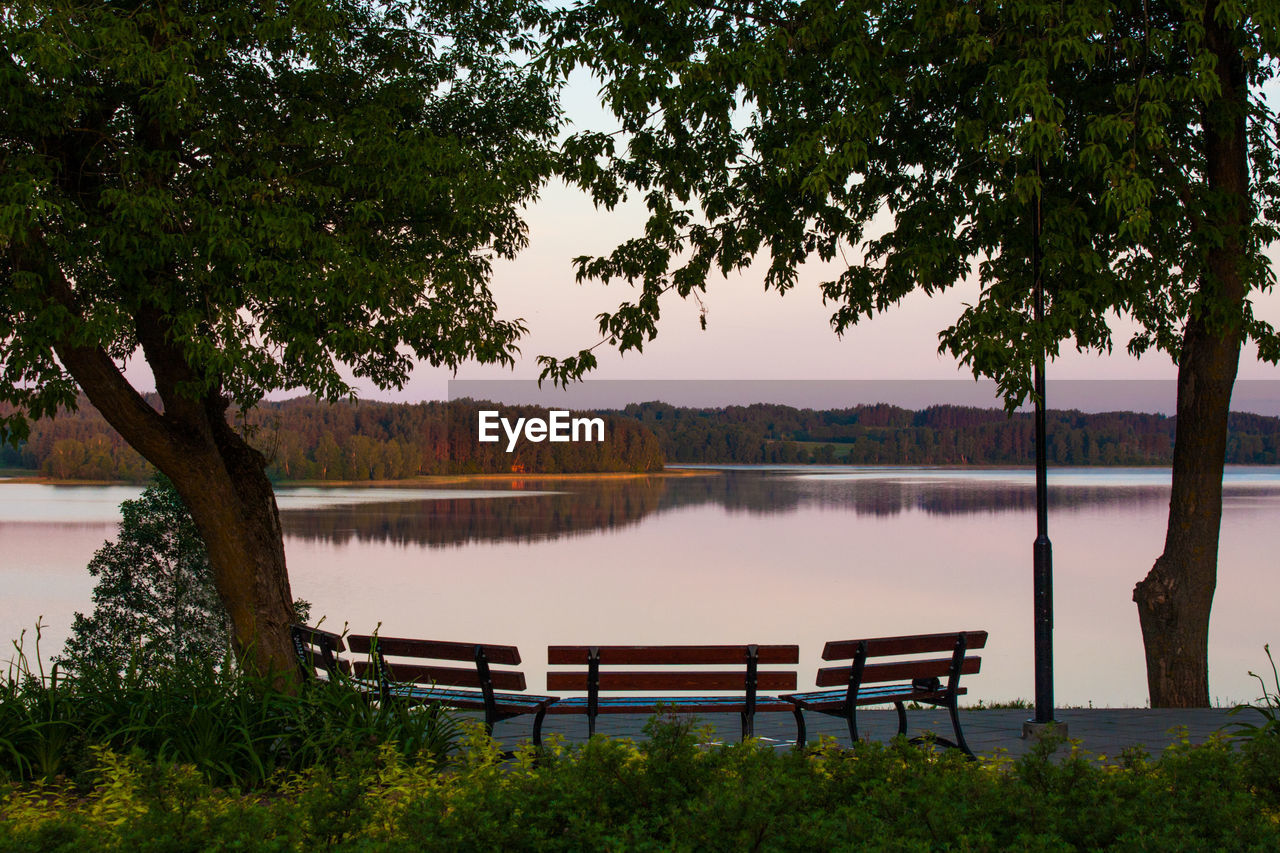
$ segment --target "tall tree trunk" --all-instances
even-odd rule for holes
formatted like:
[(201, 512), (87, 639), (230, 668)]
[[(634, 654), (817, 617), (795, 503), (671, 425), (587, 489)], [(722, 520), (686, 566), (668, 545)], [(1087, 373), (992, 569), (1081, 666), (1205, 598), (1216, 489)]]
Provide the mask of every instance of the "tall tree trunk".
[[(208, 549), (215, 585), (232, 622), (236, 655), (246, 670), (271, 679), (278, 689), (292, 689), (299, 676), (288, 628), (294, 617), (278, 512), (264, 457), (236, 434), (227, 421), (228, 400), (218, 389), (208, 391), (202, 399), (191, 398), (180, 390), (194, 378), (159, 311), (143, 308), (136, 313), (138, 336), (164, 406), (164, 413), (157, 412), (135, 391), (103, 348), (65, 340), (55, 348), (58, 357), (97, 409), (131, 446), (169, 478), (190, 510)], [(62, 304), (75, 306), (67, 280), (52, 264), (47, 269), (51, 295)]]
[(1208, 627), (1216, 581), (1229, 405), (1241, 348), (1241, 316), (1246, 290), (1241, 269), (1249, 193), (1245, 115), (1247, 84), (1242, 56), (1235, 34), (1215, 21), (1215, 3), (1207, 3), (1204, 18), (1208, 45), (1215, 55), (1222, 93), (1203, 109), (1206, 169), (1210, 200), (1201, 229), (1218, 232), (1222, 240), (1208, 250), (1206, 272), (1199, 284), (1199, 297), (1186, 325), (1179, 359), (1177, 414), (1170, 507), (1165, 548), (1147, 576), (1135, 589), (1146, 657), (1151, 707), (1207, 707), (1209, 703), (1208, 670)]
[(174, 471), (165, 471), (188, 506), (207, 547), (218, 593), (231, 619), (237, 655), (250, 671), (271, 676), (279, 689), (295, 681), (297, 670), (289, 630), (294, 614), (277, 505), (271, 484), (265, 473), (265, 459), (221, 419), (211, 423), (215, 443), (198, 460), (188, 459)]
[(1177, 413), (1170, 509), (1164, 550), (1145, 579), (1134, 588), (1146, 656), (1149, 695), (1152, 707), (1207, 707), (1209, 703), (1208, 670), (1208, 627), (1216, 580), (1228, 411), (1240, 346), (1205, 333), (1203, 322), (1191, 323), (1185, 334), (1179, 367)]

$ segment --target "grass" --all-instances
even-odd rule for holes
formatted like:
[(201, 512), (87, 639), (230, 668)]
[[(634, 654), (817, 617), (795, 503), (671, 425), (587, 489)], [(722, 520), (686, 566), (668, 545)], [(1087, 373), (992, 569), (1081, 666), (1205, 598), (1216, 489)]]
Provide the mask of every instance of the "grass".
[(58, 780), (80, 780), (95, 766), (103, 749), (165, 765), (189, 765), (210, 784), (260, 788), (277, 775), (333, 765), (379, 749), (392, 748), (400, 754), (439, 762), (453, 749), (459, 735), (458, 723), (438, 709), (371, 702), (347, 685), (316, 681), (305, 682), (295, 695), (276, 692), (269, 684), (238, 673), (233, 667), (183, 666), (144, 672), (132, 666), (123, 672), (86, 671), (72, 677), (31, 667), (21, 648), (0, 686), (0, 782), (50, 784)]
[[(525, 745), (509, 760), (478, 724), (457, 723), (439, 711), (367, 702), (344, 684), (311, 683), (296, 697), (272, 693), (232, 673), (203, 669), (64, 676), (31, 671), (19, 649), (18, 661), (0, 685), (0, 851), (262, 850), (401, 851), (740, 851), (999, 849), (1280, 849), (1280, 734), (1273, 723), (1280, 700), (1269, 690), (1250, 723), (1194, 746), (1183, 733), (1156, 758), (1133, 748), (1108, 761), (1049, 736), (1016, 761), (1001, 753), (970, 762), (957, 752), (920, 750), (901, 738), (842, 749), (829, 739), (805, 751), (774, 749), (760, 741), (709, 746), (710, 734), (685, 718), (654, 718), (642, 743), (599, 737), (570, 748), (553, 735), (542, 752)], [(1028, 701), (977, 705), (1026, 709)]]
[(569, 749), (553, 740), (542, 754), (526, 748), (505, 764), (496, 745), (477, 730), (446, 765), (406, 755), (389, 745), (333, 763), (277, 775), (254, 793), (214, 785), (195, 767), (99, 748), (79, 787), (61, 782), (0, 788), (0, 849), (19, 851), (147, 850), (518, 851), (721, 851), (1085, 849), (1280, 850), (1280, 738), (1257, 738), (1232, 751), (1220, 738), (1199, 747), (1177, 740), (1157, 759), (1132, 751), (1110, 766), (1077, 749), (1058, 759), (1050, 757), (1061, 744), (1047, 743), (1017, 761), (999, 757), (978, 762), (917, 749), (900, 739), (888, 745), (868, 743), (846, 751), (828, 743), (807, 752), (777, 751), (753, 742), (704, 748), (705, 734), (682, 720), (651, 721), (645, 743), (599, 738)]

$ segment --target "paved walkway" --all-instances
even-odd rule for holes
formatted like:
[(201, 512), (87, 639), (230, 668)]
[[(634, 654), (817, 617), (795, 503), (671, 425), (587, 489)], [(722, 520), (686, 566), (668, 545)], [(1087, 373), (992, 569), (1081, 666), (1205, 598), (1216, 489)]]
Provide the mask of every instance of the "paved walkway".
[[(1192, 743), (1201, 743), (1236, 720), (1250, 720), (1250, 716), (1228, 717), (1228, 709), (1161, 710), (1143, 709), (1074, 709), (1056, 711), (1055, 719), (1067, 725), (1069, 738), (1080, 741), (1082, 748), (1098, 756), (1114, 757), (1127, 747), (1139, 746), (1155, 757), (1176, 738), (1175, 728), (1184, 726)], [(963, 732), (972, 749), (980, 755), (994, 755), (1000, 749), (1015, 757), (1030, 751), (1032, 740), (1022, 738), (1022, 723), (1034, 715), (1029, 710), (967, 710), (960, 713)], [(755, 735), (780, 746), (789, 746), (796, 736), (794, 720), (790, 713), (757, 713)], [(857, 716), (862, 737), (886, 741), (896, 733), (897, 722), (894, 710), (861, 710)], [(613, 714), (598, 717), (597, 732), (606, 736), (639, 739), (648, 716)], [(946, 710), (908, 711), (909, 736), (930, 730), (945, 738), (951, 735), (951, 724)], [(570, 743), (585, 742), (587, 728), (585, 715), (548, 716), (543, 735), (560, 734)], [(809, 741), (829, 735), (842, 745), (851, 743), (844, 721), (824, 715), (810, 714), (806, 716)], [(508, 748), (529, 737), (532, 718), (524, 717), (498, 724), (494, 736)], [(718, 738), (734, 742), (738, 737), (740, 725), (737, 714), (701, 714), (699, 720), (712, 725)]]

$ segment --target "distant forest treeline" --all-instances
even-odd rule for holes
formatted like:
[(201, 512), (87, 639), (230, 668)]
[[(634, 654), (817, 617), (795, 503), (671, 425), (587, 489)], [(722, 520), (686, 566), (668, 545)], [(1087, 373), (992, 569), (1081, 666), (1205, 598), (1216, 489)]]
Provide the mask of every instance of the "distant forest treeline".
[[(269, 472), (275, 479), (331, 481), (401, 479), (427, 474), (527, 472), (560, 473), (660, 470), (665, 461), (699, 463), (812, 463), (960, 465), (1024, 465), (1033, 461), (1033, 423), (1030, 414), (1007, 415), (999, 410), (946, 406), (913, 411), (884, 404), (823, 411), (762, 404), (714, 409), (679, 408), (661, 403), (646, 403), (602, 413), (607, 425), (604, 443), (519, 443), (514, 453), (505, 453), (506, 442), (477, 443), (477, 411), (494, 405), (470, 401), (400, 404), (371, 402), (327, 404), (305, 398), (258, 406), (243, 428), (271, 461)], [(78, 411), (33, 424), (29, 440), (17, 448), (0, 447), (0, 467), (35, 469), (60, 479), (141, 480), (149, 476), (151, 467), (116, 435), (85, 400)], [(1048, 459), (1055, 465), (1170, 465), (1176, 420), (1158, 414), (1049, 412)], [(1236, 413), (1230, 417), (1227, 462), (1234, 464), (1280, 464), (1280, 418)], [(503, 417), (545, 416), (545, 408), (501, 406)]]
[[(1034, 425), (1031, 413), (1007, 415), (1005, 411), (947, 405), (914, 411), (883, 404), (833, 410), (814, 410), (762, 404), (712, 409), (678, 408), (657, 402), (627, 406), (623, 412), (656, 432), (668, 460), (682, 462), (725, 463), (815, 463), (945, 465), (1022, 465), (1034, 462)], [(1088, 414), (1073, 410), (1047, 412), (1047, 446), (1049, 462), (1058, 465), (1170, 465), (1176, 418), (1127, 412)], [(1280, 418), (1234, 413), (1229, 417), (1228, 464), (1275, 464), (1280, 461)]]
[[(240, 428), (270, 461), (268, 475), (279, 480), (356, 481), (404, 479), (422, 475), (527, 472), (556, 473), (661, 471), (665, 461), (656, 436), (633, 419), (607, 414), (604, 442), (520, 442), (512, 453), (505, 452), (506, 442), (486, 443), (477, 442), (478, 410), (497, 406), (470, 401), (405, 404), (371, 402), (326, 404), (307, 397), (289, 401), (264, 403), (252, 411)], [(143, 480), (150, 476), (151, 467), (108, 426), (103, 417), (83, 398), (77, 410), (32, 424), (30, 438), (17, 448), (0, 447), (0, 467), (35, 469), (58, 479)], [(501, 406), (504, 417), (547, 416), (544, 408)]]

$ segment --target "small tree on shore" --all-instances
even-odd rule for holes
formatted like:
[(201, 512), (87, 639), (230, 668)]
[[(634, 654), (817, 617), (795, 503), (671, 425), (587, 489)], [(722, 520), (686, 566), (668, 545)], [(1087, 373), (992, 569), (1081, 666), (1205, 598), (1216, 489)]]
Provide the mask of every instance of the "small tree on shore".
[[(121, 503), (123, 520), (117, 537), (97, 550), (87, 569), (97, 580), (92, 599), (95, 607), (89, 615), (77, 613), (59, 663), (74, 671), (120, 672), (133, 665), (146, 673), (177, 666), (215, 669), (228, 661), (232, 635), (231, 621), (216, 591), (207, 549), (186, 505), (168, 480), (158, 475), (138, 498)], [(295, 607), (305, 619), (308, 604), (295, 601)]]

